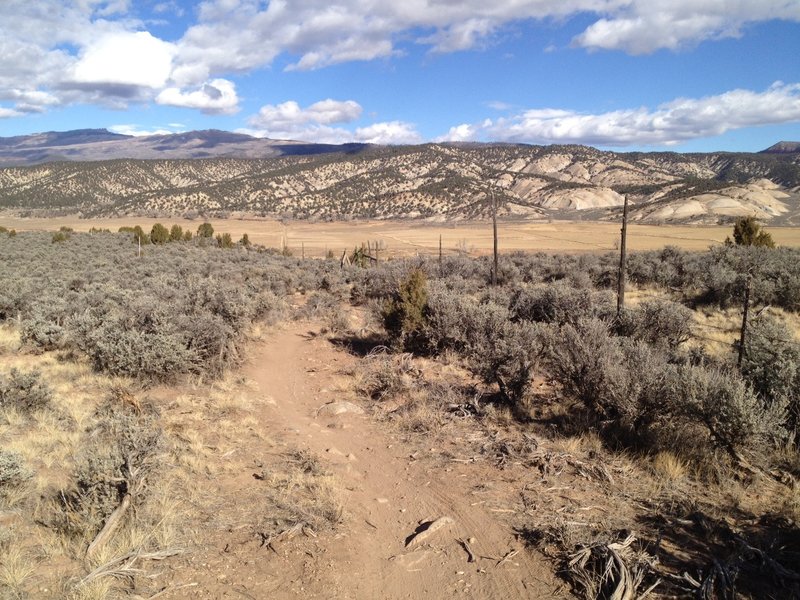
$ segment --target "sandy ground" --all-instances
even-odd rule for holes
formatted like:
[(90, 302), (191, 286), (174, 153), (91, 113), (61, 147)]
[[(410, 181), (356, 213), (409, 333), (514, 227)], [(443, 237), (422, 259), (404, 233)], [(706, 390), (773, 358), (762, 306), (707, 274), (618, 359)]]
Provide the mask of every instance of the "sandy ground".
[[(440, 235), (444, 254), (453, 254), (461, 250), (474, 254), (491, 253), (492, 243), (491, 223), (485, 222), (432, 223), (420, 221), (363, 221), (320, 223), (297, 221), (284, 223), (272, 220), (211, 219), (215, 231), (230, 233), (236, 241), (246, 232), (252, 242), (275, 248), (287, 245), (296, 256), (321, 257), (330, 249), (338, 256), (365, 242), (378, 243), (385, 256), (395, 256), (438, 253)], [(615, 249), (619, 237), (620, 225), (611, 223), (568, 221), (539, 222), (509, 221), (498, 224), (500, 252), (520, 250), (535, 251), (607, 251)], [(633, 224), (629, 226), (628, 247), (632, 250), (651, 250), (673, 245), (689, 250), (704, 250), (728, 237), (733, 229), (728, 226), (654, 226)], [(79, 219), (75, 217), (49, 218), (28, 218), (11, 217), (0, 214), (0, 225), (20, 231), (33, 230), (55, 230), (64, 225), (79, 231), (86, 231), (93, 227), (115, 230), (124, 225), (140, 225), (147, 231), (157, 222), (170, 226), (176, 223), (194, 231), (201, 221), (180, 219), (117, 218)], [(767, 227), (778, 245), (800, 247), (800, 227)]]
[[(572, 597), (542, 557), (525, 548), (501, 516), (492, 512), (469, 491), (475, 487), (475, 474), (457, 466), (431, 470), (415, 459), (413, 449), (366, 415), (346, 413), (334, 416), (319, 409), (327, 403), (342, 400), (341, 369), (358, 360), (310, 331), (310, 325), (293, 323), (269, 335), (252, 357), (243, 374), (255, 382), (264, 402), (257, 417), (263, 432), (245, 451), (225, 458), (242, 462), (242, 472), (213, 482), (204, 500), (195, 506), (195, 547), (169, 566), (161, 581), (167, 584), (163, 598), (332, 598), (362, 600), (463, 597), (487, 599)], [(252, 475), (261, 457), (283, 446), (310, 451), (336, 476), (344, 495), (344, 520), (336, 532), (310, 537), (301, 535), (270, 547), (260, 547), (251, 525), (263, 517), (259, 484)], [(447, 516), (453, 521), (416, 547), (406, 547), (405, 540), (424, 521)], [(472, 563), (458, 539), (470, 540), (476, 559)]]

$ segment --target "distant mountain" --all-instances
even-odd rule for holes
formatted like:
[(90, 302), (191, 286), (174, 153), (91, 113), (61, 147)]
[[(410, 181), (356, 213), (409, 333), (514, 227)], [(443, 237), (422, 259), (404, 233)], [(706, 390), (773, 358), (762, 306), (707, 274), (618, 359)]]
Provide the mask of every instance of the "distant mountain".
[[(363, 218), (420, 218), (446, 220), (489, 218), (492, 193), (497, 199), (504, 218), (618, 220), (625, 195), (632, 201), (631, 219), (646, 223), (718, 223), (748, 214), (772, 223), (800, 225), (800, 153), (713, 153), (703, 154), (606, 152), (583, 146), (541, 146), (506, 144), (428, 144), (416, 146), (328, 146), (261, 140), (224, 132), (191, 132), (182, 134), (123, 140), (129, 151), (141, 143), (142, 152), (202, 156), (204, 152), (237, 158), (75, 161), (0, 169), (0, 208), (26, 214), (80, 214), (86, 216), (149, 215), (256, 215), (322, 219)], [(113, 147), (119, 140), (73, 144), (71, 149)], [(275, 150), (272, 158), (251, 159), (243, 149)], [(105, 135), (84, 133), (76, 139)]]
[(117, 159), (184, 159), (226, 157), (233, 158), (268, 158), (286, 155), (318, 154), (332, 152), (356, 152), (366, 148), (365, 144), (328, 145), (257, 138), (247, 135), (216, 130), (196, 131), (175, 134), (142, 136), (138, 137), (113, 133), (103, 129), (85, 129), (63, 132), (49, 132), (16, 137), (0, 138), (0, 167), (11, 166), (23, 166), (61, 161), (91, 161)]
[(763, 153), (782, 154), (789, 153), (795, 153), (800, 152), (800, 142), (785, 141), (781, 141), (773, 145), (766, 149), (761, 151)]

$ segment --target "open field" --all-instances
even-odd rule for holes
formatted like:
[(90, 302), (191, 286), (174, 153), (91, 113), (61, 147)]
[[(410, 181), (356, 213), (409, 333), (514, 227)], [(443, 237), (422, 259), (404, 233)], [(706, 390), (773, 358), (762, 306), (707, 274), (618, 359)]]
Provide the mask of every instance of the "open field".
[[(471, 254), (491, 253), (492, 241), (491, 223), (472, 221), (453, 223), (434, 223), (419, 221), (284, 222), (259, 219), (209, 219), (217, 232), (231, 234), (236, 241), (245, 232), (253, 243), (280, 248), (284, 239), (287, 246), (299, 255), (302, 247), (308, 257), (324, 256), (327, 250), (333, 250), (337, 255), (367, 241), (378, 242), (388, 255), (430, 254), (437, 252), (440, 234), (445, 255), (467, 250)], [(597, 222), (557, 221), (550, 222), (506, 221), (498, 224), (501, 252), (521, 250), (554, 252), (575, 251), (601, 252), (615, 249), (619, 234), (619, 224)], [(724, 240), (731, 232), (732, 226), (652, 226), (631, 224), (628, 233), (628, 247), (632, 250), (650, 250), (672, 245), (688, 250), (703, 250)], [(35, 230), (56, 230), (62, 226), (72, 227), (75, 231), (87, 231), (92, 227), (116, 230), (122, 226), (141, 225), (146, 232), (157, 222), (168, 225), (176, 223), (194, 231), (202, 221), (173, 218), (156, 219), (139, 217), (83, 219), (75, 217), (41, 218), (23, 218), (0, 215), (0, 225), (20, 231)], [(800, 227), (767, 227), (778, 245), (800, 247)]]

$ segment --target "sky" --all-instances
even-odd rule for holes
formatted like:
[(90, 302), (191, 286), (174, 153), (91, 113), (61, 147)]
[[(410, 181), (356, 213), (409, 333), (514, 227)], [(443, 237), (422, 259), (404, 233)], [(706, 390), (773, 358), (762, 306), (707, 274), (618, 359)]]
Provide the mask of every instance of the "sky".
[(758, 151), (780, 140), (800, 141), (800, 0), (207, 0), (0, 0), (0, 137), (97, 127), (132, 136), (215, 128), (263, 137), (333, 143), (409, 144), (442, 141), (489, 141), (540, 144), (585, 144), (620, 151)]

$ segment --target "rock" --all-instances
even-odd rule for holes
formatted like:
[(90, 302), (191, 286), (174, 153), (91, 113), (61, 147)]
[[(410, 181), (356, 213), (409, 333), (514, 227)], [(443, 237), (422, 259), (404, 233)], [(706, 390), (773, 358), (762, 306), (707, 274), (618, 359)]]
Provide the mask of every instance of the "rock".
[(334, 416), (347, 413), (358, 414), (364, 414), (364, 410), (360, 406), (348, 401), (336, 401), (324, 405), (318, 410), (318, 414)]
[(423, 523), (418, 526), (414, 533), (406, 538), (405, 545), (408, 548), (412, 548), (421, 544), (427, 540), (440, 529), (447, 525), (455, 523), (452, 517), (444, 516), (432, 521), (428, 521)]

